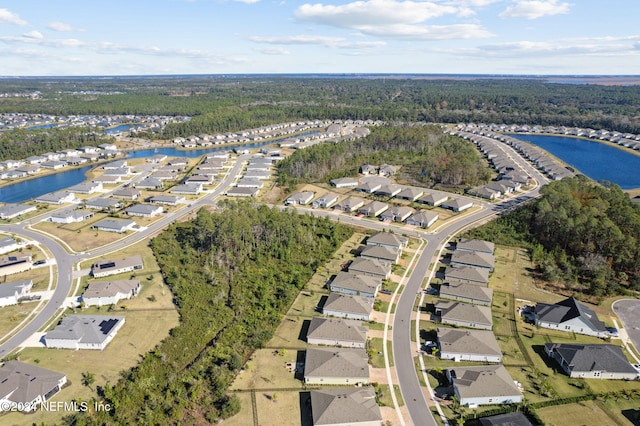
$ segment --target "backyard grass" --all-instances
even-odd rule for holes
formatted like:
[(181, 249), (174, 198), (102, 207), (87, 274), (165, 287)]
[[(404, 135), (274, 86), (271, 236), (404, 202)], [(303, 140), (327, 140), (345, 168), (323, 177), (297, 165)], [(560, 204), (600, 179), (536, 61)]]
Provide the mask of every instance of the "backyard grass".
[(225, 426), (249, 426), (254, 424), (254, 418), (253, 414), (251, 392), (234, 392), (235, 396), (239, 399), (241, 408), (238, 414), (223, 421)]
[(286, 389), (298, 388), (296, 389), (302, 389), (302, 381), (296, 378), (292, 369), (286, 366), (289, 364), (295, 367), (299, 351), (291, 350), (260, 349), (255, 351), (243, 369), (239, 373), (229, 389), (234, 390), (253, 390)]
[[(379, 298), (378, 297), (374, 303), (374, 310), (379, 311), (377, 312), (387, 313), (387, 312), (389, 308), (389, 302), (381, 299)], [(395, 313), (396, 304), (394, 303), (391, 307), (391, 313)]]
[(535, 411), (547, 426), (563, 426), (567, 424), (568, 419), (571, 419), (570, 423), (574, 425), (597, 426), (620, 424), (610, 417), (602, 408), (597, 405), (595, 401), (583, 401), (578, 403), (547, 407)]
[(31, 313), (33, 309), (37, 306), (38, 302), (34, 302), (20, 303), (16, 305), (3, 307), (1, 312), (0, 321), (0, 336), (3, 338), (25, 318)]
[(298, 317), (285, 316), (276, 331), (273, 337), (266, 346), (268, 348), (292, 348), (304, 350), (307, 346), (305, 336), (300, 336), (304, 325), (304, 321), (309, 321), (309, 319)]
[[(391, 389), (388, 384), (376, 384), (377, 400), (381, 406), (393, 407), (393, 400), (391, 394)], [(394, 390), (399, 406), (404, 406), (404, 401), (401, 394), (400, 389), (398, 385), (394, 385)]]
[[(296, 426), (301, 424), (301, 415), (300, 392), (294, 391), (281, 391), (257, 392), (255, 393), (258, 424), (262, 426)], [(248, 425), (248, 422), (243, 425)]]
[(58, 224), (50, 222), (40, 222), (32, 226), (34, 229), (43, 231), (51, 234), (66, 242), (70, 248), (77, 252), (88, 251), (116, 241), (129, 234), (129, 232), (123, 234), (110, 232), (91, 230), (91, 225), (108, 216), (104, 213), (98, 213), (87, 221), (73, 224)]

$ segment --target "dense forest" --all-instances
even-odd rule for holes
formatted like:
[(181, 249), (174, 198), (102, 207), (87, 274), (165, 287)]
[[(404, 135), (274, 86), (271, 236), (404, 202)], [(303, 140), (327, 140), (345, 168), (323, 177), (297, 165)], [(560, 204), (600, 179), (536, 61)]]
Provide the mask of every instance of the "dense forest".
[(88, 145), (95, 146), (104, 143), (113, 143), (113, 138), (105, 135), (104, 133), (92, 131), (89, 128), (77, 127), (62, 129), (39, 129), (31, 130), (17, 129), (14, 131), (0, 133), (0, 161), (11, 159), (17, 160), (28, 158), (29, 156), (42, 154), (48, 152), (56, 152), (65, 149), (73, 149)]
[(542, 197), (531, 204), (488, 224), (469, 232), (470, 236), (489, 239), (502, 244), (523, 244), (530, 248), (533, 260), (542, 279), (554, 283), (560, 283), (569, 291), (584, 292), (597, 297), (624, 293), (627, 289), (640, 291), (640, 206), (631, 202), (628, 196), (617, 186), (606, 183), (598, 184), (582, 176), (551, 183), (541, 189)]
[(193, 221), (174, 225), (152, 241), (152, 247), (167, 283), (173, 292), (180, 316), (180, 325), (154, 350), (144, 355), (138, 366), (124, 373), (122, 380), (98, 390), (99, 398), (116, 408), (110, 411), (80, 413), (65, 419), (67, 424), (151, 424), (155, 425), (213, 423), (238, 413), (239, 400), (225, 391), (254, 348), (261, 348), (271, 337), (285, 312), (315, 271), (353, 233), (350, 228), (328, 219), (281, 211), (247, 203), (221, 202), (222, 210), (213, 214), (201, 209)]
[(373, 119), (409, 122), (474, 122), (578, 126), (640, 133), (640, 86), (616, 86), (550, 83), (542, 79), (491, 78), (485, 79), (346, 78), (271, 76), (205, 76), (177, 77), (94, 79), (0, 79), (0, 92), (42, 91), (39, 99), (15, 98), (0, 98), (0, 112), (26, 112), (62, 115), (77, 114), (107, 114), (188, 115), (194, 117), (193, 122), (169, 125), (160, 136), (164, 138), (246, 129), (276, 122), (300, 119)]
[(278, 164), (278, 176), (280, 186), (292, 186), (298, 183), (321, 182), (340, 177), (357, 175), (360, 166), (367, 163), (380, 165), (384, 163), (400, 166), (399, 178), (404, 181), (431, 187), (436, 185), (449, 187), (474, 186), (487, 181), (491, 177), (486, 163), (481, 158), (473, 145), (457, 137), (445, 134), (439, 125), (427, 125), (425, 126), (385, 126), (372, 128), (370, 136), (349, 142), (341, 142), (334, 144), (322, 144), (299, 150)]

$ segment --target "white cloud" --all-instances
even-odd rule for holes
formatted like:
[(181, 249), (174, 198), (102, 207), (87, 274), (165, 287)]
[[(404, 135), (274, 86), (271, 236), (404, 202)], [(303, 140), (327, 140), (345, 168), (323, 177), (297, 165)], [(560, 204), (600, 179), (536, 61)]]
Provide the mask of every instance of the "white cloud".
[(12, 12), (5, 8), (1, 8), (3, 9), (0, 9), (0, 22), (3, 22), (16, 25), (23, 26), (27, 24), (27, 22), (23, 20), (16, 14)]
[(250, 4), (254, 4), (259, 2), (261, 0), (233, 0), (233, 1), (241, 3)]
[(259, 43), (281, 45), (319, 45), (330, 48), (353, 49), (366, 49), (379, 47), (387, 45), (385, 41), (357, 41), (355, 42), (347, 40), (341, 37), (319, 36), (297, 35), (296, 36), (278, 37), (261, 37), (257, 36), (249, 37), (249, 40)]
[(387, 0), (368, 0), (352, 2), (340, 6), (317, 4), (304, 4), (297, 9), (294, 14), (296, 18), (302, 21), (343, 28), (357, 29), (363, 26), (400, 24), (415, 24), (448, 14), (455, 14), (459, 9), (455, 7), (431, 2), (422, 2)]
[(24, 34), (23, 37), (28, 38), (35, 39), (39, 40), (44, 38), (43, 34), (38, 31), (34, 30)]
[(47, 28), (55, 31), (62, 32), (66, 32), (73, 31), (73, 27), (70, 25), (65, 23), (59, 22), (52, 22), (47, 25)]
[(536, 19), (542, 17), (568, 13), (570, 8), (572, 5), (569, 3), (558, 3), (558, 0), (517, 0), (513, 6), (508, 6), (503, 12), (499, 14), (499, 17), (504, 18), (515, 18)]
[(253, 50), (259, 53), (267, 55), (276, 55), (285, 56), (290, 54), (291, 53), (287, 50), (281, 47), (264, 47), (262, 48), (254, 48)]
[(480, 26), (475, 24), (465, 24), (438, 26), (438, 25), (429, 26), (396, 24), (396, 25), (363, 27), (359, 30), (370, 36), (388, 37), (413, 40), (440, 40), (463, 39), (476, 39), (493, 37), (492, 33)]
[(445, 15), (469, 16), (473, 11), (465, 7), (460, 8), (454, 6), (429, 2), (422, 2), (387, 0), (368, 0), (354, 2), (339, 6), (316, 4), (307, 4), (303, 5), (295, 11), (296, 18), (301, 21), (359, 31), (362, 34), (370, 36), (420, 40), (432, 40), (486, 38), (493, 36), (489, 31), (476, 24), (435, 25), (431, 26), (424, 25), (425, 21)]

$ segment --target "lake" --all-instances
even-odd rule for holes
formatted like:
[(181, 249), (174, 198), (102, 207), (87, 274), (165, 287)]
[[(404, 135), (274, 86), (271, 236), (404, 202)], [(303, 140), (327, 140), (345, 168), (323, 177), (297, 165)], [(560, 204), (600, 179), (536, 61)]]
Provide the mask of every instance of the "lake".
[[(76, 169), (72, 169), (57, 173), (26, 180), (22, 180), (7, 186), (0, 188), (0, 202), (7, 203), (18, 203), (38, 197), (46, 193), (62, 190), (85, 181), (87, 172), (96, 166), (92, 165)], [(157, 154), (161, 154), (173, 157), (182, 157), (195, 158), (211, 152), (222, 151), (228, 151), (235, 147), (241, 147), (244, 149), (255, 149), (266, 145), (273, 144), (293, 136), (287, 136), (278, 139), (261, 142), (240, 145), (228, 146), (219, 146), (201, 149), (183, 150), (173, 147), (141, 150), (128, 152), (127, 158), (146, 158)], [(300, 137), (319, 133), (319, 131), (308, 131), (294, 136)]]
[(612, 182), (624, 189), (640, 188), (640, 157), (625, 150), (616, 148), (607, 144), (578, 138), (546, 135), (511, 134), (511, 136), (521, 140), (529, 142), (545, 150), (576, 169), (581, 173), (596, 181), (604, 180)]

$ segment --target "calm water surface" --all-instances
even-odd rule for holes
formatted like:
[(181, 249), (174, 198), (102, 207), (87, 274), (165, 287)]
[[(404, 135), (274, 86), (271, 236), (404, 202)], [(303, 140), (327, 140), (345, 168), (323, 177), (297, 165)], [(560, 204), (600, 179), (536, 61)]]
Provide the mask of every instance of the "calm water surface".
[(574, 167), (580, 172), (592, 179), (597, 181), (604, 180), (615, 183), (624, 189), (640, 188), (640, 157), (627, 151), (610, 146), (606, 144), (577, 138), (557, 136), (529, 135), (517, 134), (511, 136), (531, 143), (547, 151), (566, 163)]

